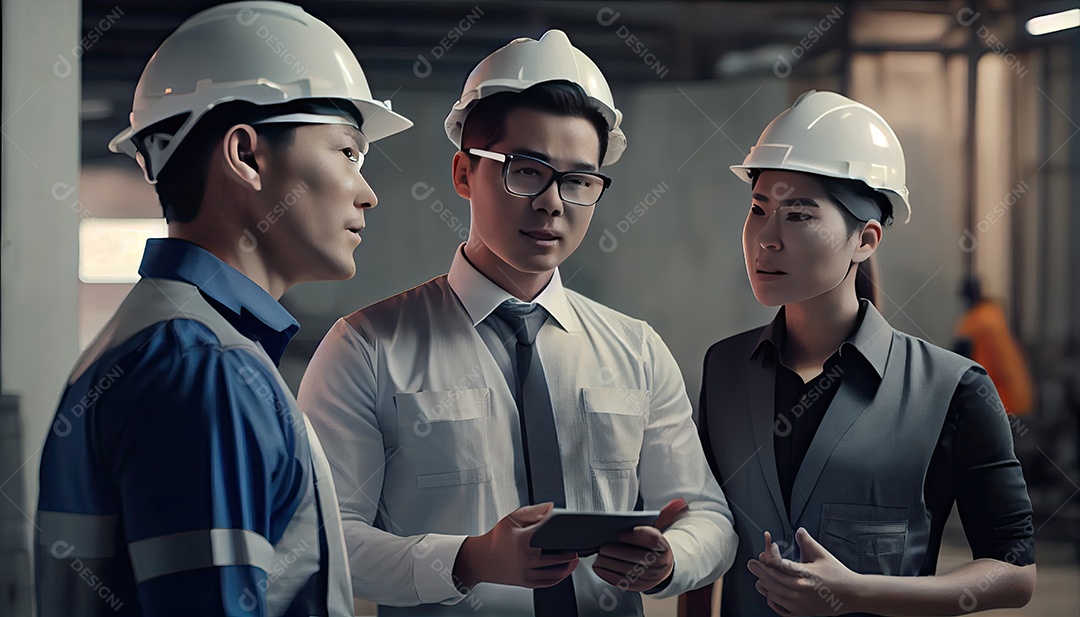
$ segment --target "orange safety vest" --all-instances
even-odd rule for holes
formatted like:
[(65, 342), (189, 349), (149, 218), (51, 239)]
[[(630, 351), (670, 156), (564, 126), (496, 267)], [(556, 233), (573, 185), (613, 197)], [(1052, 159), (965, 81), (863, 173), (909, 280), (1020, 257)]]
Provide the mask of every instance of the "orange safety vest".
[(990, 300), (981, 300), (966, 313), (957, 326), (956, 333), (958, 337), (971, 340), (971, 359), (983, 366), (996, 387), (1007, 412), (1014, 415), (1027, 415), (1032, 411), (1034, 394), (1033, 382), (1029, 368), (1019, 345), (1008, 328), (1004, 311), (1000, 305)]

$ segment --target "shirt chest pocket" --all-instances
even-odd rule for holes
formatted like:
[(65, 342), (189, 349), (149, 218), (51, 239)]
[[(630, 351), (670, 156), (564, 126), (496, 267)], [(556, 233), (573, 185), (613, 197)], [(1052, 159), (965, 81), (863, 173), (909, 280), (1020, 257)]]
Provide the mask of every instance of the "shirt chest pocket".
[(590, 460), (594, 469), (620, 469), (635, 468), (639, 460), (649, 402), (649, 391), (624, 388), (582, 388), (582, 400), (588, 435)]
[(490, 481), (491, 473), (486, 454), (486, 442), (490, 419), (490, 389), (467, 389), (461, 390), (399, 393), (394, 396), (398, 422), (398, 439), (401, 450), (398, 455), (413, 467), (418, 489)]

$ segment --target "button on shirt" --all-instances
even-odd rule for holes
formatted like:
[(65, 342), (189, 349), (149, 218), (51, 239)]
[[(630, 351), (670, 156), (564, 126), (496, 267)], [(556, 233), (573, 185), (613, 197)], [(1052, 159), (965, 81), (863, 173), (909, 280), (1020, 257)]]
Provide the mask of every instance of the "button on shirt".
[[(304, 497), (306, 461), (295, 455), (296, 434), (286, 411), (285, 395), (267, 363), (254, 358), (248, 350), (223, 347), (202, 323), (184, 317), (184, 306), (175, 306), (175, 318), (142, 330), (111, 348), (88, 352), (88, 366), (78, 367), (65, 391), (42, 453), (38, 523), (41, 545), (37, 556), (39, 607), (45, 597), (57, 611), (46, 614), (115, 615), (223, 615), (309, 614), (306, 606), (267, 603), (268, 573), (250, 564), (208, 567), (171, 561), (167, 550), (142, 551), (147, 563), (137, 563), (135, 546), (176, 546), (171, 538), (187, 538), (186, 546), (217, 545), (222, 533), (248, 538), (246, 545), (264, 547), (277, 543)], [(175, 238), (148, 241), (140, 271), (143, 277), (192, 283), (221, 315), (245, 336), (260, 343), (275, 363), (299, 326), (287, 311), (258, 285), (202, 248)], [(163, 568), (174, 573), (146, 578), (145, 572)], [(97, 340), (103, 344), (109, 340), (108, 328)], [(76, 558), (86, 573), (66, 561)], [(242, 555), (225, 558), (242, 564)], [(312, 545), (303, 560), (319, 549)]]
[[(310, 416), (334, 468), (356, 595), (384, 606), (416, 607), (417, 611), (380, 609), (388, 614), (532, 615), (532, 592), (527, 588), (478, 584), (465, 602), (450, 573), (464, 537), (486, 533), (503, 517), (529, 501), (516, 402), (513, 397), (514, 365), (490, 316), (499, 304), (513, 297), (470, 265), (459, 248), (448, 274), (338, 320), (312, 359), (300, 389), (299, 405)], [(730, 565), (736, 542), (726, 501), (707, 468), (678, 366), (658, 335), (648, 326), (564, 288), (557, 269), (547, 287), (533, 300), (551, 315), (535, 339), (551, 395), (560, 445), (567, 509), (582, 511), (632, 511), (640, 493), (646, 509), (659, 509), (673, 498), (686, 498), (692, 510), (665, 532), (677, 563), (671, 581), (657, 596), (675, 595), (718, 578)], [(640, 614), (640, 599), (598, 579), (586, 559), (576, 568), (574, 581), (582, 614)]]

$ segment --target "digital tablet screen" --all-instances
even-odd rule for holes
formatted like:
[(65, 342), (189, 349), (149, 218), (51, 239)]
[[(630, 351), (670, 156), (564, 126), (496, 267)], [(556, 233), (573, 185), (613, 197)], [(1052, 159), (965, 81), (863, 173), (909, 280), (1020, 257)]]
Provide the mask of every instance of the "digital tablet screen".
[(605, 512), (574, 512), (563, 509), (556, 508), (541, 528), (537, 530), (531, 539), (530, 546), (549, 552), (576, 552), (583, 557), (596, 552), (601, 546), (618, 541), (619, 532), (639, 526), (647, 526), (653, 524), (659, 515), (659, 511)]

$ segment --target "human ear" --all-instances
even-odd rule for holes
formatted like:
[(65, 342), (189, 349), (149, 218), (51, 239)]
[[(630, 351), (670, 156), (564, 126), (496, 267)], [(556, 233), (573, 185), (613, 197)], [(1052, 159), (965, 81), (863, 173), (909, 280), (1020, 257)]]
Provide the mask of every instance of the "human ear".
[(256, 151), (260, 144), (258, 135), (252, 126), (244, 124), (232, 126), (226, 133), (222, 142), (223, 166), (226, 177), (235, 182), (252, 190), (261, 190), (261, 182), (260, 167)]
[(879, 221), (872, 219), (865, 224), (863, 229), (859, 236), (859, 244), (856, 248), (852, 258), (852, 262), (857, 263), (861, 263), (873, 255), (880, 243), (883, 229)]
[(469, 185), (472, 162), (467, 154), (462, 151), (458, 151), (454, 156), (452, 163), (452, 177), (455, 190), (459, 196), (465, 199), (471, 199), (471, 190)]

